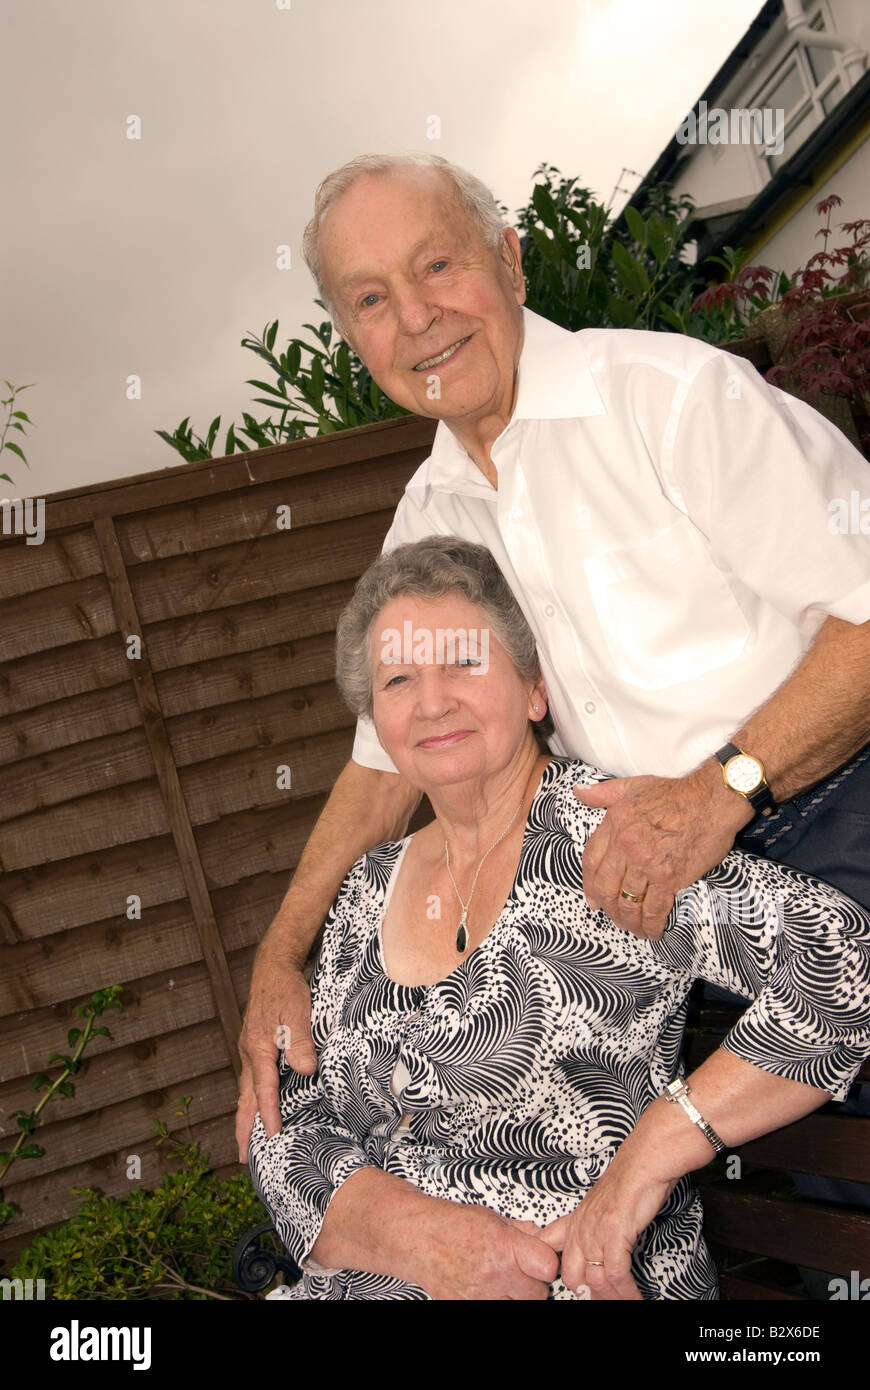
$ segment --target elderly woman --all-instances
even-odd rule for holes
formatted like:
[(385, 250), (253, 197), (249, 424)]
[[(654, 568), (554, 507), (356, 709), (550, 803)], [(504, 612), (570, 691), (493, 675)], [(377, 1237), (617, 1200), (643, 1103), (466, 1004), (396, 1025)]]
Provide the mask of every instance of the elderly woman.
[[(711, 1299), (717, 1296), (715, 1271), (703, 1240), (701, 1203), (687, 1175), (714, 1156), (843, 1097), (870, 1045), (870, 917), (831, 887), (791, 869), (735, 851), (679, 898), (661, 941), (628, 935), (587, 904), (582, 891), (582, 847), (605, 813), (580, 804), (572, 788), (603, 777), (580, 761), (549, 756), (539, 739), (547, 705), (531, 631), (488, 551), (463, 541), (434, 538), (384, 554), (363, 577), (338, 629), (338, 681), (352, 711), (369, 714), (394, 765), (430, 799), (435, 819), (415, 834), (373, 850), (352, 866), (331, 909), (312, 986), (317, 1075), (300, 1076), (280, 1058), (283, 1129), (268, 1139), (258, 1115), (250, 1145), (251, 1174), (284, 1242), (304, 1272), (289, 1296), (302, 1299)], [(699, 977), (754, 1000), (712, 1056), (683, 1084), (679, 1062), (687, 993)]]

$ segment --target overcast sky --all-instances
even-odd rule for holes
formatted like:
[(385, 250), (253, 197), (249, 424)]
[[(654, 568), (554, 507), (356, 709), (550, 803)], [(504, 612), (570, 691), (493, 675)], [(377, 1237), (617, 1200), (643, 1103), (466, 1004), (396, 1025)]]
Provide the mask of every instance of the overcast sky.
[[(223, 430), (251, 399), (245, 378), (261, 373), (239, 339), (278, 317), (280, 344), (322, 316), (299, 247), (318, 181), (359, 152), (435, 152), (476, 172), (512, 212), (528, 201), (534, 168), (545, 160), (608, 199), (624, 165), (643, 174), (762, 6), (759, 0), (533, 0), (31, 0), (0, 0), (4, 58), (1, 90), (4, 167), (0, 378), (37, 384), (20, 399), (35, 425), (24, 445), (31, 469), (4, 450), (0, 470), (13, 476), (0, 495), (37, 495), (175, 465), (182, 459), (152, 432), (190, 416), (199, 434), (221, 413)], [(133, 373), (141, 378), (141, 400), (128, 400), (126, 382)], [(276, 247), (292, 247), (292, 268), (278, 269)], [(440, 117), (441, 139), (427, 139), (427, 120)], [(126, 136), (131, 115), (141, 120), (141, 139)]]

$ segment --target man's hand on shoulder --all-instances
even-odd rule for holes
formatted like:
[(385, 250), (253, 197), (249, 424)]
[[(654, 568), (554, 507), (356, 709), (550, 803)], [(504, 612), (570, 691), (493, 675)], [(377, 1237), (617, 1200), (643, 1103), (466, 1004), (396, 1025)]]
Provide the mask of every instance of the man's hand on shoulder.
[(310, 1033), (310, 990), (300, 967), (289, 960), (277, 963), (273, 955), (265, 955), (255, 963), (239, 1046), (242, 1067), (236, 1125), (239, 1162), (246, 1163), (249, 1139), (256, 1114), (260, 1112), (267, 1135), (271, 1137), (282, 1129), (278, 1093), (277, 1053), (279, 1046), (283, 1047), (286, 1061), (300, 1074), (312, 1074), (316, 1069), (317, 1061)]
[(575, 794), (583, 804), (607, 809), (604, 820), (588, 840), (583, 853), (583, 889), (591, 909), (602, 909), (615, 924), (642, 937), (661, 937), (676, 895), (720, 862), (732, 848), (736, 834), (752, 819), (752, 808), (739, 795), (724, 786), (720, 765), (712, 758), (695, 771), (680, 779), (646, 776), (612, 779), (591, 787), (574, 787)]

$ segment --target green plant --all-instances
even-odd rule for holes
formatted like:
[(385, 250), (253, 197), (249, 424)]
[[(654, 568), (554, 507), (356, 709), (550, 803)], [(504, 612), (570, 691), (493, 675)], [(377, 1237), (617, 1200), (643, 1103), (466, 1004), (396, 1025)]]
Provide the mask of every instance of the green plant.
[(676, 201), (667, 186), (657, 186), (648, 193), (644, 209), (646, 216), (629, 204), (616, 220), (588, 189), (577, 186), (577, 179), (563, 177), (557, 168), (543, 164), (537, 170), (530, 204), (517, 215), (516, 224), (521, 233), (528, 308), (572, 331), (587, 327), (682, 328), (668, 311), (682, 293), (688, 301), (699, 283), (696, 270), (681, 260), (692, 204), (686, 195)]
[[(9, 397), (0, 401), (0, 405), (7, 408), (7, 413), (0, 437), (0, 453), (4, 449), (8, 449), (21, 458), (25, 465), (29, 467), (24, 453), (19, 444), (6, 438), (10, 429), (16, 430), (26, 435), (25, 424), (32, 425), (32, 421), (24, 411), (15, 408), (16, 402), (16, 396), (26, 389), (31, 389), (33, 383), (15, 387), (10, 381), (4, 379), (6, 385), (11, 393)], [(0, 481), (6, 481), (12, 483), (13, 479), (6, 473), (0, 473)]]
[[(72, 1189), (80, 1199), (78, 1213), (55, 1229), (37, 1236), (20, 1256), (9, 1277), (44, 1279), (48, 1296), (55, 1300), (241, 1300), (249, 1297), (238, 1290), (232, 1279), (232, 1252), (242, 1233), (264, 1220), (264, 1211), (245, 1172), (220, 1181), (210, 1167), (209, 1155), (195, 1143), (174, 1143), (173, 1156), (181, 1162), (178, 1170), (166, 1174), (154, 1190), (138, 1188), (119, 1198), (107, 1197), (89, 1188)], [(158, 1144), (169, 1138), (168, 1127), (161, 1121), (154, 1121)], [(191, 1097), (181, 1097), (182, 1112), (186, 1117)]]
[[(84, 1029), (72, 1028), (67, 1034), (68, 1046), (74, 1049), (71, 1056), (54, 1052), (48, 1060), (48, 1067), (55, 1061), (63, 1062), (63, 1068), (53, 1081), (44, 1071), (31, 1079), (30, 1088), (34, 1091), (44, 1090), (45, 1094), (31, 1112), (17, 1111), (12, 1114), (20, 1131), (16, 1142), (10, 1151), (0, 1152), (0, 1183), (4, 1179), (13, 1163), (19, 1159), (37, 1159), (44, 1156), (45, 1151), (38, 1143), (26, 1142), (36, 1129), (42, 1112), (54, 1095), (70, 1098), (74, 1093), (74, 1086), (70, 1078), (80, 1070), (83, 1053), (95, 1036), (111, 1036), (108, 1028), (95, 1025), (95, 1020), (110, 1008), (123, 1009), (120, 999), (122, 986), (112, 986), (94, 993), (88, 1003), (77, 1008), (76, 1015), (85, 1020)], [(0, 1229), (8, 1223), (14, 1213), (14, 1208), (3, 1200), (0, 1188)]]
[[(316, 346), (299, 339), (290, 339), (285, 350), (277, 355), (274, 350), (279, 324), (277, 320), (265, 327), (261, 336), (247, 335), (240, 344), (266, 362), (276, 378), (276, 385), (260, 379), (248, 379), (247, 383), (268, 394), (254, 397), (255, 403), (268, 406), (278, 414), (259, 421), (247, 411), (242, 413), (243, 424), (231, 424), (227, 430), (223, 451), (226, 455), (303, 438), (312, 433), (323, 434), (409, 414), (385, 395), (355, 353), (337, 336), (330, 321), (304, 325), (316, 338)], [(171, 435), (162, 429), (155, 432), (189, 462), (212, 457), (221, 424), (220, 415), (212, 421), (205, 439), (194, 434), (187, 416)], [(303, 364), (302, 353), (310, 355)]]

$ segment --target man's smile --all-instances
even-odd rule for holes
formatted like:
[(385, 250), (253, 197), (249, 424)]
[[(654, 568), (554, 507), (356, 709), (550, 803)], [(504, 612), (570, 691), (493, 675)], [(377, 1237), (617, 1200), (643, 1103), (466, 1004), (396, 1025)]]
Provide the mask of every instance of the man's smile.
[(443, 352), (436, 356), (426, 359), (415, 366), (412, 370), (419, 371), (428, 369), (444, 362), (454, 355), (469, 339), (470, 334), (446, 348)]

